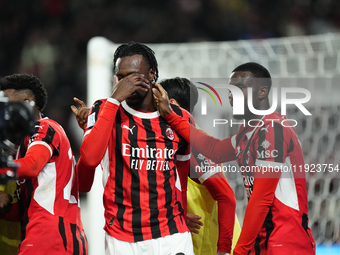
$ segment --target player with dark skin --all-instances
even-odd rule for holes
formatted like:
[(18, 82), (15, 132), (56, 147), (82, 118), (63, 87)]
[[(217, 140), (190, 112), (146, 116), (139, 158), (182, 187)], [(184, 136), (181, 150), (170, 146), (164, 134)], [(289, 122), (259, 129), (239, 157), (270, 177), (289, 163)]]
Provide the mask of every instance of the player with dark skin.
[[(151, 82), (155, 76), (155, 70), (149, 68), (149, 64), (144, 60), (142, 55), (136, 55), (132, 56), (126, 56), (117, 60), (117, 71), (114, 77), (114, 83), (115, 83), (111, 97), (117, 99), (120, 103), (126, 99), (127, 104), (131, 107), (139, 110), (152, 112), (156, 110), (153, 101), (153, 97), (151, 89), (150, 90)], [(75, 115), (78, 122), (81, 128), (85, 129), (87, 120), (87, 116), (90, 109), (86, 107), (83, 101), (79, 100), (78, 98), (74, 98), (74, 100), (80, 107), (78, 110), (75, 106), (71, 106), (71, 110)]]
[[(86, 127), (85, 121), (79, 123), (81, 127), (85, 127), (86, 131), (80, 150), (80, 156), (77, 166), (79, 181), (79, 191), (84, 192), (90, 191), (94, 177), (95, 169), (104, 159), (105, 154), (109, 157), (109, 164), (103, 167), (104, 174), (109, 173), (104, 190), (104, 202), (106, 223), (105, 227), (106, 235), (106, 254), (127, 254), (137, 254), (143, 245), (152, 242), (161, 242), (165, 245), (164, 252), (171, 247), (171, 250), (183, 250), (187, 254), (193, 254), (192, 242), (190, 234), (184, 222), (183, 210), (178, 195), (180, 191), (176, 183), (176, 168), (172, 168), (169, 177), (159, 180), (159, 176), (163, 176), (163, 172), (152, 172), (158, 180), (149, 184), (145, 180), (149, 174), (146, 164), (141, 167), (137, 173), (139, 177), (136, 183), (143, 183), (139, 186), (130, 186), (124, 181), (121, 188), (123, 200), (118, 201), (120, 194), (115, 190), (119, 183), (119, 173), (134, 178), (136, 173), (130, 168), (130, 156), (116, 149), (122, 145), (113, 130), (118, 130), (122, 126), (126, 126), (125, 117), (120, 120), (120, 116), (134, 116), (128, 121), (135, 121), (136, 129), (145, 132), (149, 132), (147, 128), (143, 129), (144, 115), (140, 116), (131, 112), (135, 111), (150, 116), (157, 115), (153, 120), (161, 119), (155, 105), (152, 92), (153, 82), (157, 80), (158, 73), (157, 62), (151, 49), (144, 45), (137, 43), (131, 42), (118, 47), (114, 56), (114, 82), (113, 91), (108, 99), (102, 99), (97, 101), (92, 108), (91, 115), (97, 119), (88, 122)], [(156, 194), (152, 189), (157, 189), (157, 203), (152, 196), (148, 204), (143, 204), (144, 200), (135, 202), (132, 197), (127, 193), (136, 194), (149, 198), (150, 194)], [(78, 121), (88, 114), (87, 109), (82, 112), (72, 107)], [(130, 144), (141, 141), (138, 133), (134, 133), (137, 137), (122, 137)], [(170, 142), (174, 146), (181, 147), (188, 144), (175, 135), (176, 140)], [(137, 209), (141, 214), (140, 225), (135, 226), (135, 213)], [(168, 146), (164, 140), (157, 140), (153, 147)], [(176, 227), (167, 232), (163, 225), (172, 223), (173, 221)], [(164, 130), (168, 127), (162, 119), (154, 125), (161, 125)], [(162, 194), (168, 193), (167, 184), (168, 180), (171, 188), (171, 198)], [(152, 247), (147, 247), (147, 254), (157, 254)], [(184, 147), (187, 151), (176, 153), (176, 156), (185, 153), (189, 155), (188, 147)], [(117, 155), (122, 157), (123, 162), (114, 161)], [(162, 212), (172, 207), (171, 215)], [(169, 162), (174, 165), (175, 157), (170, 158)], [(81, 106), (85, 106), (80, 100), (74, 99)], [(123, 213), (117, 208), (121, 206), (125, 208)], [(124, 222), (129, 227), (122, 227), (120, 222)], [(180, 242), (171, 242), (175, 238), (179, 238)], [(153, 211), (157, 212), (156, 218), (152, 215)], [(145, 156), (151, 161), (153, 156)], [(167, 162), (165, 154), (162, 161)], [(154, 228), (161, 229), (156, 233)], [(95, 109), (99, 105), (103, 108)], [(128, 245), (130, 250), (125, 250)], [(150, 145), (145, 144), (146, 149)], [(112, 219), (117, 219), (112, 223)], [(152, 127), (153, 132), (156, 128)]]
[[(149, 68), (149, 64), (144, 60), (142, 55), (135, 55), (131, 56), (127, 56), (117, 60), (118, 71), (114, 77), (114, 86), (111, 98), (115, 99), (120, 102), (126, 101), (130, 107), (143, 111), (149, 111), (151, 112), (156, 110), (153, 100), (153, 96), (151, 88), (151, 82), (154, 78), (155, 73), (154, 70)], [(79, 192), (88, 192), (91, 188), (93, 179), (82, 176), (81, 171), (79, 173)], [(96, 167), (100, 162), (93, 162), (89, 160), (88, 165)], [(87, 152), (87, 154), (95, 153), (95, 151), (91, 151), (91, 147)], [(104, 155), (106, 148), (102, 147), (102, 154)], [(85, 183), (85, 186), (81, 185)], [(73, 112), (74, 108), (72, 108)]]
[(117, 65), (116, 76), (115, 81), (117, 82), (114, 89), (113, 93), (111, 97), (116, 99), (120, 102), (126, 100), (127, 104), (134, 109), (138, 109), (142, 111), (147, 111), (152, 112), (156, 110), (155, 105), (154, 107), (152, 91), (150, 90), (151, 82), (155, 76), (155, 70), (151, 69), (148, 63), (144, 60), (142, 55), (135, 55), (133, 56), (128, 56), (118, 59), (116, 65)]
[[(244, 115), (233, 115), (238, 119), (244, 119), (247, 124), (250, 120), (252, 126), (248, 125), (237, 134), (238, 151), (246, 142), (248, 147), (236, 152), (233, 143), (232, 137), (221, 140), (210, 137), (191, 126), (186, 121), (175, 116), (170, 107), (167, 93), (158, 83), (153, 90), (154, 96), (159, 112), (171, 125), (177, 131), (189, 142), (191, 137), (184, 135), (190, 131), (194, 133), (191, 145), (204, 155), (218, 163), (237, 159), (239, 164), (243, 166), (258, 166), (255, 160), (259, 160), (263, 163), (274, 162), (282, 166), (288, 163), (282, 159), (290, 156), (289, 164), (295, 164), (303, 161), (303, 153), (294, 129), (286, 129), (279, 132), (281, 126), (278, 121), (274, 123), (277, 130), (267, 124), (275, 121), (287, 118), (275, 112), (264, 116), (259, 116), (251, 112), (247, 103), (248, 96), (252, 96), (253, 105), (256, 110), (266, 110), (270, 108), (268, 95), (271, 84), (270, 75), (266, 69), (255, 63), (247, 63), (236, 68), (231, 74), (229, 84), (236, 86), (241, 90), (244, 96)], [(234, 254), (271, 254), (286, 254), (289, 250), (296, 254), (315, 254), (315, 244), (308, 223), (308, 204), (305, 177), (296, 175), (290, 178), (298, 194), (296, 200), (301, 205), (297, 209), (289, 205), (283, 205), (280, 199), (285, 199), (284, 195), (280, 195), (280, 189), (283, 189), (283, 194), (287, 194), (287, 188), (280, 182), (278, 194), (276, 192), (280, 179), (282, 179), (280, 171), (260, 176), (260, 171), (256, 171), (253, 175), (252, 183), (247, 188), (249, 201), (245, 213), (242, 231), (237, 244), (234, 250)], [(256, 148), (253, 160), (248, 164), (246, 151), (252, 153), (249, 148), (255, 148), (257, 140), (261, 131), (261, 137), (268, 135), (267, 139), (273, 136), (277, 139), (282, 139), (282, 148), (277, 146), (280, 157), (275, 156), (269, 160), (256, 155)], [(272, 224), (274, 232), (265, 232), (267, 222)], [(288, 229), (296, 231), (294, 237), (288, 238)], [(232, 108), (234, 98), (230, 92), (229, 99)], [(274, 144), (276, 140), (270, 140), (271, 149), (275, 149)], [(261, 119), (263, 118), (264, 128), (258, 128)], [(266, 74), (257, 76), (259, 69)], [(252, 88), (252, 95), (248, 94), (248, 88)], [(195, 147), (199, 142), (205, 146)], [(274, 225), (269, 216), (276, 220)], [(248, 177), (244, 175), (244, 179), (249, 181)], [(287, 216), (290, 220), (283, 220)], [(258, 150), (263, 145), (259, 145)]]

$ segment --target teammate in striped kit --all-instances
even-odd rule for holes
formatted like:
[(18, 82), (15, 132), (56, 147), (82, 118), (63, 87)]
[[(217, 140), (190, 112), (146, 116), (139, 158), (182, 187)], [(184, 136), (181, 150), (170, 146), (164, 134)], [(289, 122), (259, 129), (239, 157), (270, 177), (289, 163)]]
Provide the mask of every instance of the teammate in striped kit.
[[(243, 174), (244, 182), (249, 201), (247, 207), (240, 237), (234, 251), (235, 255), (262, 254), (315, 254), (315, 243), (310, 229), (308, 225), (308, 205), (306, 183), (304, 172), (302, 173), (292, 171), (284, 172), (273, 172), (269, 174), (259, 174), (255, 171), (247, 171), (247, 168), (263, 171), (267, 167), (272, 167), (294, 169), (294, 166), (304, 165), (302, 149), (295, 130), (286, 118), (276, 112), (266, 116), (257, 116), (250, 112), (247, 104), (244, 105), (245, 113), (238, 117), (245, 119), (246, 123), (253, 119), (262, 119), (257, 123), (241, 126), (236, 136), (220, 140), (209, 136), (191, 126), (182, 118), (173, 113), (168, 106), (167, 94), (162, 87), (158, 86), (158, 90), (153, 88), (155, 97), (161, 115), (189, 142), (191, 133), (192, 140), (190, 144), (200, 152), (217, 163), (236, 159)], [(252, 96), (254, 107), (259, 110), (269, 109), (268, 93), (271, 86), (271, 78), (269, 72), (262, 66), (256, 63), (247, 63), (235, 68), (230, 77), (230, 84), (239, 87), (242, 91), (247, 103), (247, 96)], [(253, 87), (253, 95), (247, 95), (247, 87)], [(230, 93), (230, 102), (233, 106), (233, 97)], [(286, 121), (286, 125), (282, 126), (282, 120)]]
[(20, 213), (21, 229), (21, 240), (18, 251), (18, 255), (31, 254), (87, 254), (87, 244), (80, 216), (77, 175), (75, 171), (75, 162), (68, 138), (60, 125), (51, 119), (44, 118), (40, 115), (47, 101), (47, 94), (44, 86), (39, 79), (31, 75), (21, 74), (5, 76), (6, 84), (1, 88), (6, 93), (10, 101), (35, 102), (35, 115), (36, 119), (34, 135), (23, 140), (18, 149), (16, 163), (21, 164), (17, 170), (18, 182), (18, 205), (12, 205), (11, 216)]
[[(115, 82), (114, 91), (110, 98), (95, 102), (90, 112), (77, 166), (79, 173), (81, 191), (87, 191), (91, 189), (96, 165), (100, 164), (103, 170), (105, 221), (106, 241), (106, 254), (193, 254), (192, 240), (184, 219), (181, 195), (180, 191), (181, 185), (177, 176), (176, 160), (188, 161), (190, 157), (190, 149), (186, 141), (168, 126), (165, 120), (161, 117), (154, 104), (150, 81), (156, 81), (158, 76), (157, 63), (153, 51), (143, 44), (131, 42), (121, 45), (116, 51), (114, 57), (114, 66)], [(183, 115), (188, 114), (183, 109)]]

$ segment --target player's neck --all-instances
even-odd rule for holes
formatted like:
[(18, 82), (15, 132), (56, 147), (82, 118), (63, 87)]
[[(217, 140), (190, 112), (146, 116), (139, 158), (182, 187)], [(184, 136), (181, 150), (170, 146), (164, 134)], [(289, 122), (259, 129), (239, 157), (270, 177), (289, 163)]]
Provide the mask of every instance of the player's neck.
[[(262, 119), (264, 115), (249, 114), (249, 116), (246, 116), (245, 119), (247, 122), (251, 120), (260, 120)], [(268, 100), (264, 100), (266, 101), (261, 102), (258, 108), (258, 110), (265, 111), (263, 110), (268, 110), (270, 107)]]
[(42, 115), (40, 111), (35, 107), (34, 111), (34, 115), (35, 121), (36, 121), (42, 118)]
[(155, 106), (152, 95), (150, 92), (144, 99), (143, 101), (137, 102), (134, 104), (128, 103), (128, 106), (138, 111), (149, 112), (153, 112), (157, 111), (157, 108)]

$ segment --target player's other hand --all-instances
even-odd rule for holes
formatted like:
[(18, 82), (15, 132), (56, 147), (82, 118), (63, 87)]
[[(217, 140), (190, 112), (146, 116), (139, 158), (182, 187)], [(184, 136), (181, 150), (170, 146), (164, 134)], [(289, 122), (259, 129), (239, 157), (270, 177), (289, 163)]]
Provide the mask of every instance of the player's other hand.
[(12, 197), (8, 194), (6, 192), (0, 191), (0, 213), (3, 214), (8, 213), (10, 211), (11, 207), (11, 202), (13, 201)]
[(113, 92), (111, 96), (113, 98), (119, 101), (120, 102), (124, 101), (126, 99), (135, 92), (139, 90), (143, 92), (148, 92), (150, 88), (150, 84), (149, 80), (147, 80), (143, 74), (135, 73), (133, 73), (129, 75), (120, 80), (119, 81), (117, 76), (114, 76), (114, 83)]
[(88, 114), (90, 110), (90, 108), (87, 108), (84, 102), (79, 99), (75, 97), (74, 96), (74, 100), (79, 106), (79, 108), (75, 107), (77, 106), (72, 105), (71, 108), (72, 111), (75, 116), (78, 123), (79, 127), (85, 130), (86, 127)]
[(161, 85), (157, 83), (153, 83), (154, 87), (155, 88), (152, 88), (154, 99), (158, 109), (162, 117), (164, 117), (171, 113), (172, 112), (169, 101), (167, 92), (164, 89)]
[(199, 230), (203, 224), (200, 220), (202, 217), (191, 213), (187, 213), (186, 218), (186, 222), (189, 229), (191, 233), (199, 234)]

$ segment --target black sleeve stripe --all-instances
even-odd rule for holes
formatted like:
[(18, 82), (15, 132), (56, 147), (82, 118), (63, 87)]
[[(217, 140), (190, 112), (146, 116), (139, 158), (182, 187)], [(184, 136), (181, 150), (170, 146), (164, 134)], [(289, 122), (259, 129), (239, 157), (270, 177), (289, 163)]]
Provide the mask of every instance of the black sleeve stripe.
[(101, 100), (97, 100), (93, 105), (92, 107), (91, 114), (94, 113), (95, 113), (95, 120), (97, 121), (98, 116), (100, 109), (100, 107), (103, 102)]
[(86, 241), (85, 238), (87, 238), (83, 236), (82, 231), (78, 228), (80, 227), (77, 227), (79, 234), (82, 244), (83, 253), (84, 255), (88, 253), (86, 251), (86, 247), (85, 243), (86, 245)]
[(294, 150), (294, 143), (292, 138), (291, 137), (288, 150), (288, 154)]
[(259, 235), (258, 234), (255, 240), (254, 248), (255, 252), (255, 255), (260, 255), (261, 253), (260, 247), (261, 239)]
[(63, 241), (63, 246), (64, 244), (65, 251), (67, 251), (67, 240), (65, 231), (65, 227), (63, 219), (60, 215), (59, 217), (59, 233)]
[(171, 107), (174, 112), (178, 115), (182, 117), (183, 117), (183, 113), (181, 108), (176, 105), (172, 104), (171, 103)]
[[(100, 110), (100, 106), (101, 106), (103, 102), (101, 100), (97, 100), (93, 105), (90, 111), (88, 116), (93, 115), (91, 114), (95, 113), (95, 122), (97, 121), (99, 114)], [(89, 126), (89, 130), (93, 128), (93, 124), (90, 128)]]
[(273, 216), (272, 209), (270, 208), (266, 217), (265, 220), (264, 224), (266, 228), (266, 235), (265, 244), (266, 250), (268, 247), (268, 243), (270, 236), (274, 229)]
[(74, 224), (70, 223), (70, 227), (73, 239), (73, 255), (79, 255), (79, 242), (78, 240), (76, 230), (77, 232), (77, 228), (76, 224)]
[(276, 157), (275, 158), (275, 162), (283, 162), (283, 145), (284, 147), (283, 138), (283, 129), (282, 125), (276, 122), (274, 122), (274, 128), (275, 144), (275, 148), (278, 152), (278, 156)]
[[(48, 128), (46, 135), (43, 139), (42, 137), (42, 141), (46, 142), (48, 144), (52, 144), (56, 131), (49, 125)], [(53, 155), (58, 156), (59, 156), (60, 148), (60, 144), (58, 144), (58, 147), (53, 149)]]
[(48, 144), (52, 144), (53, 139), (55, 134), (55, 131), (49, 124), (48, 129), (46, 135), (42, 140)]

